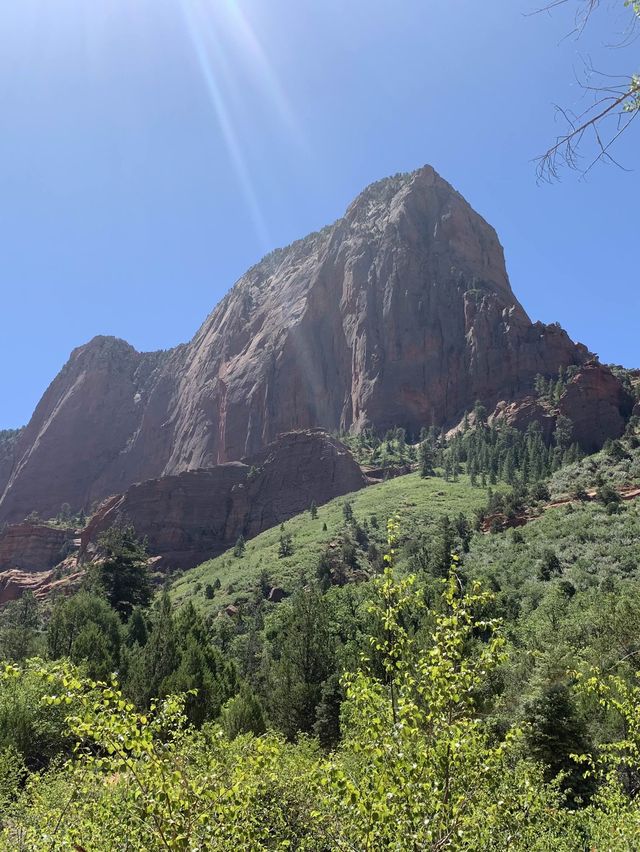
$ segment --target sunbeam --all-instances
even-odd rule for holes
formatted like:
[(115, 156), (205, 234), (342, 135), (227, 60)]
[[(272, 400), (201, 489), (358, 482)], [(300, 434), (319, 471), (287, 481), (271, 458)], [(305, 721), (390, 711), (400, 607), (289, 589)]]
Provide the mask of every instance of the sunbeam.
[(226, 146), (247, 203), (256, 232), (264, 248), (268, 248), (270, 244), (268, 231), (241, 148), (233, 123), (230, 111), (227, 107), (217, 76), (220, 72), (222, 57), (211, 50), (211, 45), (215, 46), (215, 32), (209, 33), (208, 28), (214, 29), (215, 22), (206, 15), (202, 5), (194, 0), (182, 0), (181, 5), (190, 38), (193, 44), (200, 69), (214, 108), (224, 139)]
[[(180, 4), (189, 36), (231, 160), (247, 204), (258, 236), (265, 249), (270, 246), (269, 233), (243, 149), (242, 140), (234, 121), (233, 106), (241, 103), (241, 89), (236, 78), (240, 72), (248, 72), (253, 83), (262, 90), (266, 101), (282, 123), (288, 138), (301, 148), (306, 148), (292, 110), (280, 83), (253, 28), (236, 0), (181, 0)], [(241, 64), (234, 68), (235, 58)], [(229, 47), (235, 53), (231, 57)]]
[(212, 8), (214, 4), (227, 11), (227, 19), (231, 25), (230, 34), (246, 51), (252, 62), (255, 80), (265, 91), (271, 102), (275, 106), (280, 118), (300, 146), (304, 145), (301, 131), (285, 93), (277, 76), (274, 71), (258, 38), (246, 15), (242, 10), (238, 0), (204, 0)]

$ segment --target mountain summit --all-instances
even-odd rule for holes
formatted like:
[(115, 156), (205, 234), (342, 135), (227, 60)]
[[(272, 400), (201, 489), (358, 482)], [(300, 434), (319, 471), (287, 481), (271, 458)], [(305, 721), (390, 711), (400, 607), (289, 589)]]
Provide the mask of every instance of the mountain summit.
[[(210, 315), (191, 342), (164, 353), (139, 353), (123, 341), (100, 336), (77, 350), (47, 390), (25, 430), (0, 457), (0, 520), (19, 520), (34, 509), (48, 516), (66, 502), (76, 510), (141, 480), (214, 465), (253, 454), (282, 432), (319, 426), (332, 430), (384, 429), (401, 425), (416, 435), (422, 426), (454, 426), (478, 399), (490, 410), (532, 394), (535, 374), (551, 377), (570, 365), (582, 366), (593, 358), (584, 346), (573, 343), (558, 325), (533, 324), (511, 290), (497, 233), (433, 168), (427, 166), (415, 172), (382, 180), (368, 187), (335, 224), (268, 255), (241, 278)], [(617, 380), (604, 367), (592, 364), (589, 382), (573, 390), (583, 418), (604, 417), (607, 433), (621, 432), (628, 403)]]

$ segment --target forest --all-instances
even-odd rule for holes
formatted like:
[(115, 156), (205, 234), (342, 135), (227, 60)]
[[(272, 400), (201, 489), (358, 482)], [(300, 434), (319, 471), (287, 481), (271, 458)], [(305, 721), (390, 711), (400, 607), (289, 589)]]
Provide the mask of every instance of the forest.
[[(414, 445), (399, 431), (353, 439), (354, 451), (382, 464), (410, 462), (417, 469), (308, 512), (159, 587), (148, 574), (145, 546), (131, 527), (114, 528), (102, 537), (101, 552), (76, 594), (43, 602), (26, 593), (0, 614), (0, 787), (3, 849), (88, 849), (519, 850), (634, 849), (640, 839), (639, 767), (640, 503), (632, 497), (640, 469), (638, 421), (633, 417), (623, 438), (584, 458), (570, 440), (571, 425), (560, 422), (549, 447), (534, 426), (525, 433), (487, 423), (480, 407), (453, 437), (426, 429)], [(283, 590), (277, 604), (269, 591)]]

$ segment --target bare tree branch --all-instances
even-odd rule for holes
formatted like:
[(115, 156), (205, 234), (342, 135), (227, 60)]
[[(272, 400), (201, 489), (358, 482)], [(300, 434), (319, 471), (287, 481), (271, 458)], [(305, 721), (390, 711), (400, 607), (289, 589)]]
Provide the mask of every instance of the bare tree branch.
[[(567, 124), (567, 131), (558, 137), (545, 153), (535, 159), (538, 180), (548, 182), (558, 179), (560, 168), (564, 166), (581, 171), (583, 178), (599, 161), (605, 161), (624, 168), (612, 155), (611, 148), (628, 128), (640, 109), (640, 78), (636, 75), (613, 75), (596, 71), (589, 59), (585, 61), (586, 80), (577, 79), (584, 93), (593, 95), (593, 102), (579, 114), (556, 105), (556, 111)], [(600, 6), (600, 0), (577, 0), (579, 6), (575, 16), (575, 27), (569, 35), (581, 36), (594, 11)], [(622, 42), (618, 44), (618, 48), (630, 43), (630, 36), (637, 36), (637, 26), (640, 20), (640, 12), (635, 2), (630, 10), (631, 23)], [(581, 147), (585, 142), (587, 136), (591, 136), (597, 152), (586, 168), (582, 167)], [(529, 14), (549, 13), (554, 9), (576, 0), (552, 0)], [(594, 77), (601, 78), (604, 84), (592, 81)]]
[(543, 154), (536, 158), (538, 180), (549, 181), (558, 178), (558, 166), (562, 164), (574, 169), (578, 168), (580, 158), (578, 152), (578, 147), (587, 131), (593, 130), (599, 153), (582, 174), (586, 174), (600, 159), (607, 158), (616, 163), (607, 151), (630, 124), (632, 119), (637, 115), (637, 111), (628, 113), (629, 119), (618, 129), (610, 140), (603, 143), (599, 125), (612, 114), (620, 118), (625, 114), (623, 110), (625, 103), (630, 102), (640, 95), (640, 85), (634, 84), (622, 94), (599, 99), (589, 111), (608, 100), (608, 105), (596, 114), (579, 123), (573, 121), (566, 110), (555, 106), (570, 126), (570, 132), (557, 138), (555, 143)]

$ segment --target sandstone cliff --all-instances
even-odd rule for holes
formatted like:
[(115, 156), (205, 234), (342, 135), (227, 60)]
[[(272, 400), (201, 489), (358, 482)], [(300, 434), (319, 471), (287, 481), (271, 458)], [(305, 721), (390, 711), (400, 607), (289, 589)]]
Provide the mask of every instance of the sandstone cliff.
[[(515, 400), (530, 392), (535, 374), (555, 375), (560, 367), (587, 362), (590, 353), (570, 340), (560, 326), (532, 323), (511, 290), (497, 234), (433, 168), (426, 167), (414, 173), (380, 181), (364, 191), (336, 224), (270, 255), (246, 273), (219, 304), (190, 343), (165, 353), (139, 354), (122, 341), (99, 337), (76, 351), (46, 393), (14, 448), (11, 464), (0, 465), (0, 520), (19, 520), (34, 509), (46, 515), (55, 513), (63, 502), (87, 510), (93, 502), (143, 480), (205, 468), (253, 454), (283, 431), (320, 426), (333, 430), (400, 425), (415, 433), (424, 425), (453, 426), (478, 398), (491, 411), (500, 400)], [(597, 440), (623, 420), (615, 415), (619, 391), (614, 380), (604, 425)], [(579, 407), (585, 425), (602, 411), (600, 398), (593, 412), (589, 388), (580, 393)]]
[(531, 422), (537, 422), (541, 427), (543, 437), (550, 442), (554, 433), (557, 415), (564, 415), (573, 422), (572, 440), (578, 442), (586, 452), (593, 452), (601, 448), (607, 437), (619, 437), (624, 431), (626, 422), (633, 410), (633, 398), (609, 368), (593, 360), (584, 364), (569, 381), (559, 400), (554, 404), (530, 394), (510, 401), (502, 400), (488, 419), (490, 423), (502, 422), (524, 431)]
[(0, 571), (16, 569), (37, 573), (46, 571), (59, 564), (73, 548), (76, 533), (73, 529), (52, 527), (39, 523), (24, 522), (24, 523), (8, 526), (0, 532)]
[(146, 481), (132, 486), (122, 495), (111, 498), (100, 507), (82, 534), (80, 557), (85, 558), (94, 555), (99, 535), (115, 524), (132, 523), (139, 535), (147, 537), (150, 555), (160, 558), (156, 565), (165, 569), (190, 568), (232, 547), (241, 535), (248, 539), (308, 509), (313, 501), (319, 505), (335, 497), (361, 489), (368, 481), (349, 451), (338, 441), (318, 430), (285, 434), (258, 454), (244, 460)]

